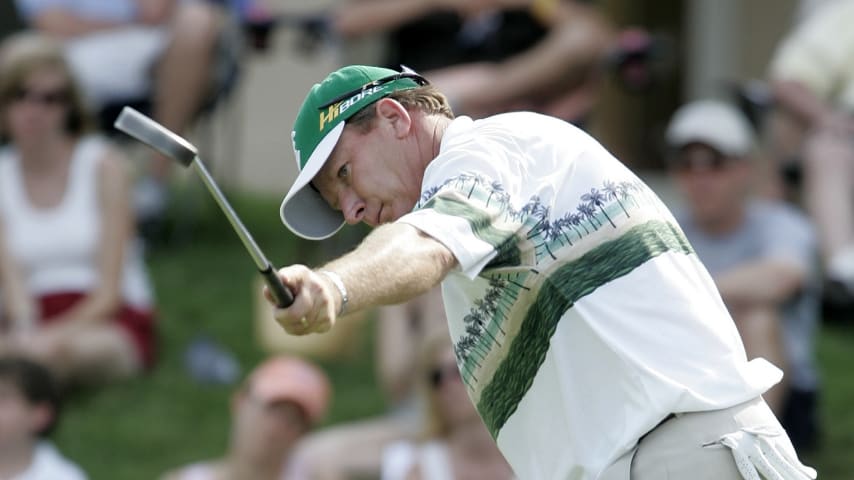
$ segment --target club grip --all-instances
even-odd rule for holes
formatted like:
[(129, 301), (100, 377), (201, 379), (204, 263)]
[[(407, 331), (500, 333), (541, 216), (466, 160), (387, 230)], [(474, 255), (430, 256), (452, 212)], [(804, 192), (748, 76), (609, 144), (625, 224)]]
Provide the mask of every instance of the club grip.
[(279, 308), (288, 308), (293, 302), (293, 295), (289, 288), (285, 286), (281, 279), (270, 264), (266, 269), (260, 271), (269, 289), (270, 293), (275, 300), (276, 304)]

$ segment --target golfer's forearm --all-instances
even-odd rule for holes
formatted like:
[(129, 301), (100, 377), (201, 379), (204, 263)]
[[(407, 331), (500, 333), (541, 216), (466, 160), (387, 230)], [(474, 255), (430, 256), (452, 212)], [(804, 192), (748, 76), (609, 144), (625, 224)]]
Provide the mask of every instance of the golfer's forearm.
[(409, 225), (396, 223), (378, 227), (352, 252), (326, 265), (323, 269), (330, 270), (340, 275), (348, 293), (348, 312), (373, 306), (400, 303), (425, 292), (440, 282), (456, 264), (456, 259), (444, 245)]

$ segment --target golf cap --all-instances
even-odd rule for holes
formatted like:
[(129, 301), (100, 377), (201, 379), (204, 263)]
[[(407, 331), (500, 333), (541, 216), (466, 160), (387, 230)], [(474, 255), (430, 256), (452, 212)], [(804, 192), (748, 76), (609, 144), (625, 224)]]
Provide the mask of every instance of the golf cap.
[(280, 215), (284, 224), (298, 236), (311, 240), (320, 240), (330, 237), (346, 223), (343, 214), (331, 208), (310, 184), (331, 154), (344, 129), (346, 120), (367, 106), (396, 91), (414, 88), (426, 84), (426, 80), (405, 67), (400, 73), (390, 69), (369, 66), (355, 65), (342, 68), (330, 74), (320, 83), (311, 88), (298, 113), (292, 133), (293, 145), (298, 168), (300, 173), (281, 204)]
[(267, 404), (278, 401), (292, 401), (303, 409), (311, 423), (315, 424), (325, 415), (329, 402), (331, 391), (329, 380), (319, 368), (299, 358), (281, 355), (272, 357), (261, 364), (250, 374), (247, 384), (251, 394)]
[(712, 100), (703, 100), (686, 104), (678, 109), (673, 116), (666, 132), (666, 139), (669, 146), (677, 149), (692, 143), (702, 143), (727, 156), (740, 157), (747, 155), (753, 147), (754, 137), (752, 127), (744, 115), (734, 107), (724, 102)]

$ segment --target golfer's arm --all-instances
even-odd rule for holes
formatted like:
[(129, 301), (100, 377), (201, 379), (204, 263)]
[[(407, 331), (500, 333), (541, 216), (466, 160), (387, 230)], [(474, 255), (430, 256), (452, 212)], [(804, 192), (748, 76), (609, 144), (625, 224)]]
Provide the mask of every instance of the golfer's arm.
[(332, 271), (340, 275), (348, 293), (348, 311), (354, 311), (373, 306), (399, 303), (424, 293), (437, 284), (457, 265), (456, 259), (449, 249), (433, 238), (408, 224), (392, 223), (377, 228), (352, 252), (326, 265), (322, 269)]

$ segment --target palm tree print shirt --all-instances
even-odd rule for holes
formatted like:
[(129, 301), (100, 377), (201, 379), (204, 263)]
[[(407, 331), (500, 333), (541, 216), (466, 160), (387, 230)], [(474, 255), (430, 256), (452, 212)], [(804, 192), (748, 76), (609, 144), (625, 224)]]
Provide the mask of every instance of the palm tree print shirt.
[(670, 413), (725, 408), (756, 397), (781, 379), (781, 371), (764, 360), (747, 361), (738, 333), (711, 280), (667, 208), (645, 184), (586, 133), (560, 120), (532, 113), (509, 113), (477, 121), (461, 116), (445, 132), (439, 155), (427, 166), (420, 201), (411, 213), (399, 219), (438, 239), (454, 253), (461, 266), (443, 281), (443, 296), (458, 363), (472, 400), (519, 479), (592, 479)]

